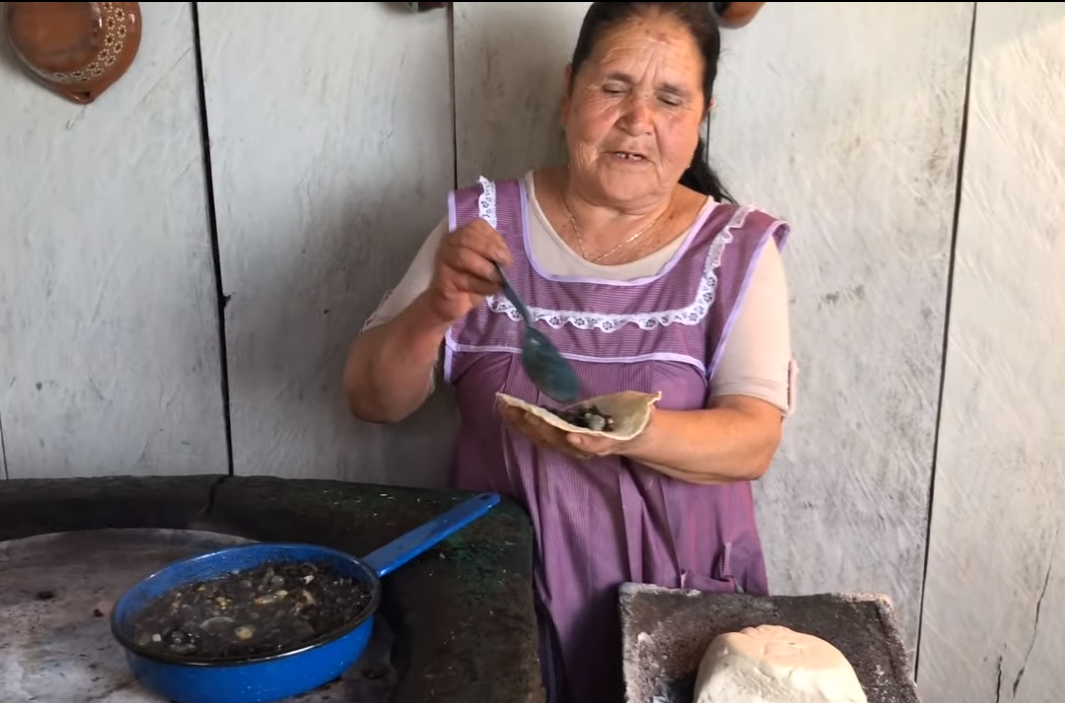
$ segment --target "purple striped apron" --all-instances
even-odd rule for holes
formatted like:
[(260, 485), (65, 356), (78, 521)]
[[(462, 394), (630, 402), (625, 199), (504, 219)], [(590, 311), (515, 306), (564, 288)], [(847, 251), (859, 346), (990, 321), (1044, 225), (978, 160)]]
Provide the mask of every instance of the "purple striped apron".
[[(494, 396), (501, 391), (533, 403), (550, 403), (527, 379), (520, 362), (519, 340), (522, 327), (517, 311), (500, 295), (491, 297), (451, 328), (445, 338), (444, 378), (455, 387), (462, 419), (451, 478), (456, 489), (497, 491), (518, 501), (529, 513), (536, 535), (535, 591), (541, 626), (541, 664), (550, 703), (622, 701), (620, 623), (617, 611), (617, 586), (627, 581), (668, 587), (767, 594), (767, 580), (749, 481), (719, 486), (700, 486), (675, 480), (627, 458), (607, 457), (581, 461), (541, 448), (500, 422)], [(532, 257), (528, 236), (528, 200), (522, 180), (492, 182), (482, 178), (479, 184), (452, 193), (448, 201), (451, 231), (479, 216), (498, 229), (514, 255), (508, 275), (542, 330), (575, 366), (586, 396), (629, 390), (662, 392), (661, 409), (703, 409), (712, 378), (759, 254), (772, 238), (782, 247), (789, 231), (787, 224), (753, 208), (719, 204), (708, 210), (659, 274), (630, 282), (554, 276), (540, 270)]]

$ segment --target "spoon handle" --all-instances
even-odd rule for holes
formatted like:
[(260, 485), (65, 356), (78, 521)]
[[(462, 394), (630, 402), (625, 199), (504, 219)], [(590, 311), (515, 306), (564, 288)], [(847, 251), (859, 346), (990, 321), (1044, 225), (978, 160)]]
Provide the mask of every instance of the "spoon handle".
[(528, 326), (533, 327), (534, 325), (531, 314), (529, 310), (517, 295), (503, 269), (498, 263), (494, 263), (502, 281), (502, 290), (506, 298), (514, 305), (525, 321)]

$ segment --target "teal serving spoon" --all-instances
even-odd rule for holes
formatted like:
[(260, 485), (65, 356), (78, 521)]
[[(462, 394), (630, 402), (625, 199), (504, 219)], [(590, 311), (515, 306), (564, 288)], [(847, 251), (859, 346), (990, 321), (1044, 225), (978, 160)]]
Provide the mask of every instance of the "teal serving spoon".
[(530, 312), (515, 291), (501, 266), (497, 263), (496, 268), (500, 276), (504, 295), (519, 312), (525, 323), (521, 344), (523, 368), (535, 386), (546, 395), (561, 403), (572, 404), (579, 399), (579, 382), (573, 368), (544, 334), (537, 330)]

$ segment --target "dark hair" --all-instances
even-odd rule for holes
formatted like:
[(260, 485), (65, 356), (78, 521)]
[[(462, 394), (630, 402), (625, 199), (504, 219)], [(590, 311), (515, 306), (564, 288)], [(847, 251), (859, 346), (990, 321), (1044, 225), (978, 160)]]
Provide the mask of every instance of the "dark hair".
[[(700, 50), (704, 62), (703, 87), (704, 98), (708, 102), (713, 94), (721, 46), (719, 27), (710, 7), (712, 3), (702, 2), (593, 2), (584, 18), (571, 61), (572, 69), (570, 90), (580, 68), (592, 53), (595, 45), (607, 30), (637, 18), (658, 12), (669, 15), (685, 26)], [(700, 137), (690, 165), (679, 180), (682, 185), (721, 201), (735, 202), (708, 164), (704, 139)]]

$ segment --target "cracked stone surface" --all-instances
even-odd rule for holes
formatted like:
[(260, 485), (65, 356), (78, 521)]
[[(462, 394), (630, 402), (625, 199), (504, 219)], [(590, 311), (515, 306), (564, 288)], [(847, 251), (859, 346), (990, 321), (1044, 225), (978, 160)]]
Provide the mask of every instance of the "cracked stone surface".
[(920, 703), (892, 606), (884, 596), (859, 594), (829, 594), (759, 597), (742, 594), (710, 593), (625, 583), (620, 591), (627, 700), (654, 703), (691, 703), (698, 666), (707, 647), (716, 635), (762, 624), (779, 625), (818, 636), (836, 646), (849, 659), (871, 703)]

